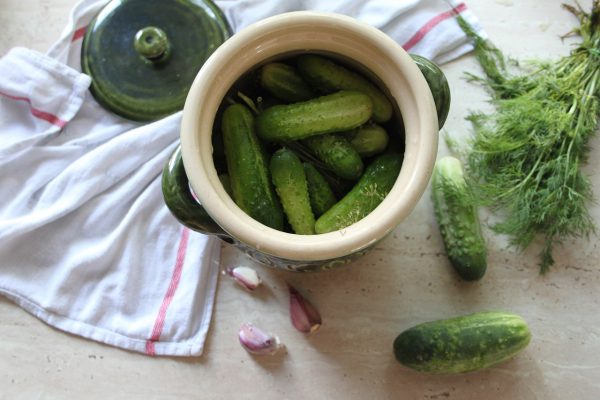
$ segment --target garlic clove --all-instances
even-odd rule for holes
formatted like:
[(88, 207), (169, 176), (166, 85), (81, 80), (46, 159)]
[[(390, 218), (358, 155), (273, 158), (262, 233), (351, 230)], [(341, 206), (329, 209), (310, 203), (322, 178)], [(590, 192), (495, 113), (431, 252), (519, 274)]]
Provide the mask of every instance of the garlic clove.
[(224, 273), (230, 276), (239, 284), (247, 290), (252, 291), (256, 289), (262, 282), (262, 281), (257, 272), (253, 269), (249, 267), (243, 266), (240, 266), (232, 268), (227, 268)]
[(288, 284), (290, 299), (290, 313), (292, 325), (301, 332), (308, 334), (314, 333), (320, 328), (322, 321), (320, 314), (316, 308), (292, 286)]
[(249, 352), (253, 354), (268, 355), (274, 355), (282, 346), (278, 337), (270, 334), (266, 333), (250, 323), (244, 323), (240, 329), (239, 334), (239, 340), (242, 346)]

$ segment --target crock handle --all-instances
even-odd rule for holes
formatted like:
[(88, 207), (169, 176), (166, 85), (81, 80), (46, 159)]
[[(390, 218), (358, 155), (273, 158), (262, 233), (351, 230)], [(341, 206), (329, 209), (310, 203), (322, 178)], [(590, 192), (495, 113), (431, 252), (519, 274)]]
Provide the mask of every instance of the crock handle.
[(181, 156), (181, 148), (179, 144), (176, 149), (172, 154), (163, 169), (162, 176), (162, 189), (164, 200), (169, 210), (179, 222), (193, 230), (203, 233), (215, 235), (227, 241), (231, 241), (231, 237), (225, 232), (220, 227), (210, 216), (205, 210), (200, 203), (196, 201), (191, 192)]

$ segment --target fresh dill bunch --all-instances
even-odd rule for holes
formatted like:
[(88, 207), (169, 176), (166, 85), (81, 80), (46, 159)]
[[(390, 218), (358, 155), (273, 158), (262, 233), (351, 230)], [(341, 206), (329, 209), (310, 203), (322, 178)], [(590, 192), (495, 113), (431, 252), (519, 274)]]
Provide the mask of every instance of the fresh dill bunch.
[(586, 237), (596, 229), (587, 206), (593, 199), (590, 181), (580, 170), (587, 160), (589, 139), (597, 132), (600, 104), (600, 0), (594, 0), (591, 12), (586, 12), (579, 6), (563, 6), (579, 19), (579, 27), (572, 32), (581, 36), (581, 44), (568, 55), (555, 62), (529, 61), (527, 70), (508, 71), (505, 55), (489, 41), (478, 36), (465, 20), (458, 16), (458, 22), (474, 43), (474, 52), (485, 74), (483, 78), (470, 74), (469, 78), (482, 84), (489, 90), (495, 112), (488, 114), (473, 112), (467, 118), (473, 125), (474, 136), (468, 148), (467, 161), (468, 178), (479, 203), (501, 213), (501, 221), (491, 227), (495, 232), (508, 235), (511, 244), (524, 250), (538, 235), (545, 239), (539, 262), (541, 272), (545, 273), (554, 262), (552, 255), (554, 245), (569, 237)]

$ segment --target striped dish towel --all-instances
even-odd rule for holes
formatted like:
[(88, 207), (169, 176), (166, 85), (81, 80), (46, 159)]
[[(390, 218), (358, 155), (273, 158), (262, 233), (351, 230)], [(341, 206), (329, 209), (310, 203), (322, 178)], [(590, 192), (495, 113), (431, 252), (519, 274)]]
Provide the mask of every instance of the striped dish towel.
[[(201, 354), (211, 318), (219, 267), (220, 244), (217, 240), (189, 230), (178, 224), (164, 205), (160, 188), (161, 172), (165, 162), (178, 143), (180, 112), (153, 123), (143, 124), (124, 120), (103, 109), (89, 93), (90, 78), (80, 72), (81, 40), (91, 19), (107, 4), (107, 0), (83, 0), (74, 7), (66, 30), (46, 55), (24, 48), (14, 48), (0, 60), (0, 227), (0, 293), (50, 325), (65, 331), (114, 346), (151, 355), (195, 356)], [(475, 27), (478, 23), (463, 2), (438, 0), (357, 0), (331, 1), (223, 0), (215, 2), (222, 8), (235, 32), (269, 15), (298, 10), (315, 10), (341, 13), (355, 17), (383, 30), (410, 51), (443, 63), (472, 49), (452, 16), (459, 12)]]

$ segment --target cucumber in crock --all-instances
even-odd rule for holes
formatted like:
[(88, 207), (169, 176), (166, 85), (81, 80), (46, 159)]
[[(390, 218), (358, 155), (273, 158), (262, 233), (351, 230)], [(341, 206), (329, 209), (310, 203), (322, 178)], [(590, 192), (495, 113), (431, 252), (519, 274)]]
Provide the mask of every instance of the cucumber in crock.
[(341, 178), (352, 181), (356, 181), (361, 175), (363, 171), (363, 163), (359, 153), (355, 150), (344, 136), (337, 134), (331, 133), (329, 134), (316, 135), (305, 139), (302, 142), (317, 159), (321, 161), (335, 174)]
[(309, 54), (299, 56), (297, 60), (298, 69), (304, 80), (314, 87), (325, 91), (348, 90), (353, 90), (362, 92), (368, 95), (371, 99), (373, 103), (373, 120), (380, 123), (390, 120), (393, 112), (392, 104), (381, 90), (371, 82), (360, 74), (356, 73), (325, 57)]
[(239, 207), (254, 219), (268, 226), (279, 230), (283, 230), (283, 211), (273, 188), (266, 158), (260, 143), (254, 132), (254, 117), (248, 108), (240, 104), (232, 104), (223, 113), (221, 126), (230, 185), (234, 200)]
[(396, 180), (402, 165), (403, 157), (398, 153), (392, 152), (378, 156), (367, 168), (355, 186), (338, 202), (320, 217), (316, 220), (315, 229), (317, 233), (326, 233), (344, 228), (362, 219), (377, 207), (387, 195), (393, 186)]
[(285, 213), (294, 233), (299, 234), (314, 234), (314, 227), (315, 221), (310, 202), (307, 180), (302, 163), (298, 157), (290, 150), (286, 148), (281, 148), (274, 153), (270, 161), (270, 170), (274, 186), (279, 197)]
[(361, 92), (351, 91), (341, 91), (333, 94), (319, 97), (307, 101), (284, 105), (277, 105), (266, 109), (256, 117), (256, 132), (259, 137), (266, 140), (275, 141), (297, 140), (320, 134), (348, 130), (355, 128), (363, 124), (372, 116), (372, 103), (369, 97)]
[(312, 90), (306, 83), (298, 73), (294, 67), (283, 63), (273, 62), (263, 66), (260, 71), (260, 80), (261, 86), (267, 90), (271, 94), (282, 101), (290, 103), (304, 101), (317, 97)]

